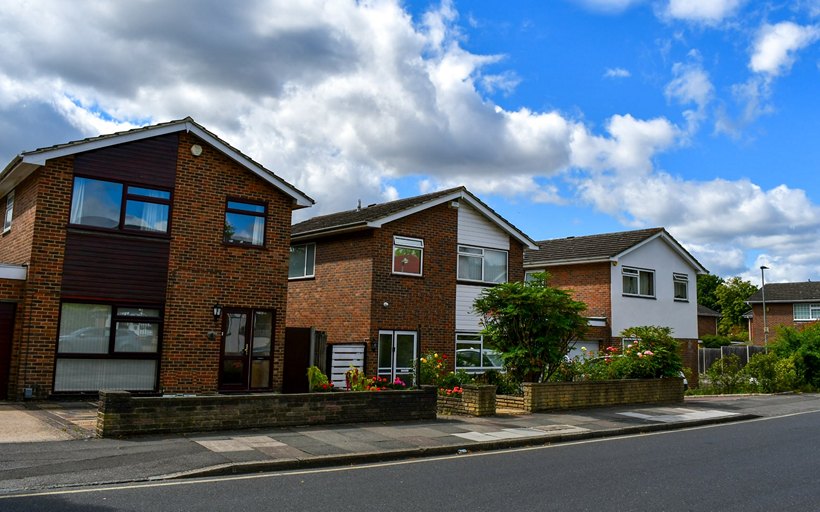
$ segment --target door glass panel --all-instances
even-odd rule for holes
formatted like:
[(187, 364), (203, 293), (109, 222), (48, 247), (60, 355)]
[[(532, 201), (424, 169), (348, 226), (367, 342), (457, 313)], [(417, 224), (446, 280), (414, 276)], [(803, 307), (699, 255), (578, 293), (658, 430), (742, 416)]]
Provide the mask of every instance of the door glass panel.
[(243, 382), (242, 376), (243, 372), (243, 362), (240, 360), (232, 360), (223, 360), (222, 377), (222, 385), (248, 385)]
[(396, 334), (396, 368), (412, 368), (415, 357), (415, 335), (411, 334)]
[(265, 388), (269, 387), (270, 377), (270, 360), (253, 360), (251, 370), (251, 388)]
[(385, 374), (390, 374), (392, 367), (392, 350), (393, 346), (392, 341), (392, 333), (380, 333), (379, 337), (378, 356), (378, 372), (380, 375)]
[(271, 348), (272, 330), (273, 316), (271, 312), (256, 312), (254, 318), (253, 344), (252, 353), (253, 357), (266, 357), (270, 356)]
[(227, 313), (224, 352), (225, 355), (243, 355), (245, 344), (245, 334), (247, 319), (247, 315), (243, 313)]

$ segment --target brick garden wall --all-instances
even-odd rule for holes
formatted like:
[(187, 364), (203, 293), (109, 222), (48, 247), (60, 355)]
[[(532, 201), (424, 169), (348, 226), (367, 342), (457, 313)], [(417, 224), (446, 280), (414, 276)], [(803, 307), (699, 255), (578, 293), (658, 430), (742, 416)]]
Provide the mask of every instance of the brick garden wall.
[(683, 381), (678, 378), (667, 378), (665, 379), (649, 379), (540, 383), (524, 383), (524, 409), (533, 412), (568, 409), (648, 403), (671, 403), (683, 401)]
[(341, 423), (391, 421), (427, 420), (436, 418), (436, 388), (429, 386), (419, 390), (399, 391), (319, 393), (303, 394), (225, 395), (194, 397), (133, 397), (130, 393), (119, 391), (101, 391), (96, 427), (98, 437), (119, 437), (123, 436), (269, 427), (279, 427)]

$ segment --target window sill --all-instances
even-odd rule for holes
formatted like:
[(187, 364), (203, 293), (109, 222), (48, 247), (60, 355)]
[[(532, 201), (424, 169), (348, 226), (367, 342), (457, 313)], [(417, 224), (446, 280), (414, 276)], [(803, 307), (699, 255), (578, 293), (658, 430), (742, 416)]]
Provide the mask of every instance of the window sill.
[(117, 236), (133, 237), (163, 240), (170, 240), (170, 233), (159, 233), (134, 230), (110, 229), (93, 226), (89, 226), (74, 224), (70, 224), (66, 226), (67, 231), (76, 232), (83, 232), (97, 234), (105, 234)]
[(687, 299), (674, 298), (674, 302), (683, 303), (689, 303), (689, 300)]
[(656, 300), (656, 297), (654, 296), (641, 295), (627, 294), (623, 293), (622, 296), (623, 297), (633, 298), (642, 299)]
[(315, 275), (311, 275), (309, 276), (304, 276), (288, 277), (288, 281), (298, 281), (315, 280)]
[(241, 243), (237, 243), (227, 242), (223, 240), (222, 243), (223, 246), (230, 247), (245, 249), (267, 250), (266, 245), (258, 245)]
[(391, 275), (402, 277), (406, 277), (423, 278), (423, 274), (403, 273), (393, 271), (395, 272), (391, 272)]
[(488, 282), (468, 280), (461, 279), (457, 279), (457, 284), (480, 286), (486, 287), (495, 286), (504, 283), (494, 282)]

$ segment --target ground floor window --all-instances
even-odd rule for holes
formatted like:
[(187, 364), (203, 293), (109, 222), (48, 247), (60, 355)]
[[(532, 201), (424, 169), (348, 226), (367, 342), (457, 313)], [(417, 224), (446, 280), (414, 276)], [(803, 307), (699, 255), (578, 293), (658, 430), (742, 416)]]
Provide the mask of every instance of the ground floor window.
[(503, 362), (499, 352), (485, 345), (483, 335), (474, 333), (456, 333), (456, 352), (455, 366), (456, 370), (463, 370), (469, 373), (481, 373), (487, 370), (499, 370), (503, 369)]
[(120, 306), (115, 304), (64, 302), (61, 306), (54, 385), (54, 392), (69, 392), (96, 391), (102, 389), (121, 389), (135, 391), (152, 391), (157, 389), (157, 378), (161, 333), (162, 313), (159, 307)]

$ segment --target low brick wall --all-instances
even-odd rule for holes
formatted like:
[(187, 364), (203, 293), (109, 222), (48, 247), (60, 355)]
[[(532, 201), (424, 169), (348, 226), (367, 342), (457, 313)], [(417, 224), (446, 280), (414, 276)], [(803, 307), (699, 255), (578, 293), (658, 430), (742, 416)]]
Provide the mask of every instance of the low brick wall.
[(524, 410), (532, 412), (591, 407), (610, 406), (647, 403), (671, 403), (684, 401), (683, 380), (679, 378), (665, 378), (663, 379), (648, 379), (539, 383), (524, 383)]
[(438, 396), (438, 402), (437, 409), (440, 414), (455, 414), (477, 416), (481, 416), (494, 415), (496, 411), (496, 397), (494, 385), (463, 385), (463, 394), (459, 397), (447, 396)]
[(135, 435), (191, 432), (236, 429), (364, 422), (436, 419), (436, 387), (425, 386), (420, 390), (365, 392), (344, 392), (297, 394), (227, 395), (176, 397), (135, 397), (125, 391), (101, 391), (96, 430), (97, 437), (121, 437)]
[(504, 395), (496, 395), (496, 404), (497, 408), (502, 409), (515, 409), (524, 410), (524, 396)]

